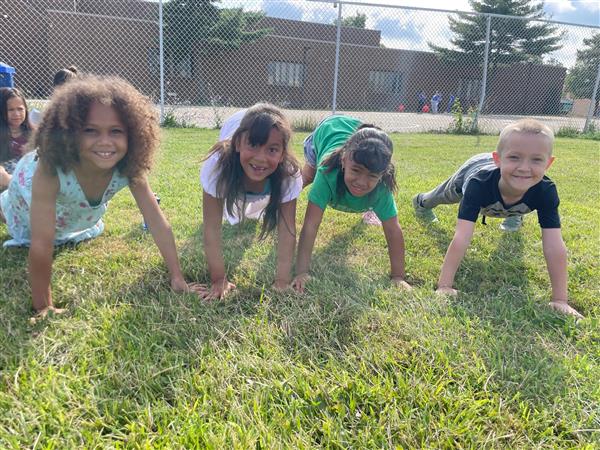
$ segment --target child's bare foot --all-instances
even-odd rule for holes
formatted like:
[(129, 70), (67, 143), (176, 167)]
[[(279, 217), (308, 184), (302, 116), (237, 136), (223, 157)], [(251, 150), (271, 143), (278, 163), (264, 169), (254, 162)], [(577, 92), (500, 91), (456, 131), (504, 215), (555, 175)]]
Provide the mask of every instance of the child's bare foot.
[(66, 310), (66, 309), (57, 308), (53, 306), (49, 306), (37, 312), (34, 316), (30, 318), (30, 323), (33, 324), (44, 319), (50, 314), (51, 315), (55, 315), (62, 314), (67, 311)]
[(561, 313), (574, 316), (577, 319), (582, 319), (585, 317), (573, 308), (565, 301), (553, 301), (548, 304), (552, 309)]

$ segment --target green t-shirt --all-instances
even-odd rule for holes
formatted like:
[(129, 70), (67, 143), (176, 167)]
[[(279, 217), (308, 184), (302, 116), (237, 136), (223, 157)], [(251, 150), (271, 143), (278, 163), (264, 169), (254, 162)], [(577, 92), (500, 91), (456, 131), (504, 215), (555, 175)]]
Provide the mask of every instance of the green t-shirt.
[(372, 209), (379, 219), (384, 221), (397, 216), (397, 208), (392, 194), (381, 181), (372, 192), (362, 197), (355, 197), (346, 189), (343, 196), (339, 196), (337, 192), (337, 179), (340, 168), (325, 174), (325, 168), (320, 165), (330, 153), (342, 146), (361, 124), (360, 120), (345, 115), (337, 115), (326, 119), (318, 126), (313, 135), (313, 143), (315, 150), (318, 167), (309, 195), (308, 200), (324, 210), (329, 205), (335, 209), (347, 212), (362, 212)]

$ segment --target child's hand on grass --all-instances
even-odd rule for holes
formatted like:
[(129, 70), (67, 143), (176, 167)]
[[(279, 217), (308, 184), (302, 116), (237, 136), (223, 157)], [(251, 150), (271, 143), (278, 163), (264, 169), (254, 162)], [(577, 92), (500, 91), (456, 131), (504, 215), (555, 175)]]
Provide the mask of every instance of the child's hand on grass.
[(393, 285), (405, 291), (410, 291), (412, 290), (412, 286), (401, 277), (391, 277), (391, 281)]
[(548, 304), (552, 309), (561, 313), (574, 316), (577, 319), (582, 319), (585, 317), (573, 308), (565, 301), (553, 301)]
[(300, 273), (302, 274), (297, 274), (293, 281), (292, 282), (292, 286), (296, 291), (300, 293), (304, 293), (306, 285), (310, 280), (311, 276), (307, 273)]
[(213, 281), (210, 287), (206, 286), (208, 285), (199, 284), (197, 289), (195, 291), (205, 300), (217, 300), (225, 297), (228, 293), (236, 288), (236, 285), (228, 281), (226, 277), (222, 279)]
[(171, 280), (171, 288), (174, 292), (181, 293), (194, 293), (200, 295), (202, 291), (206, 289), (205, 285), (196, 282), (188, 283), (182, 278), (176, 278)]
[(51, 315), (55, 315), (62, 314), (67, 311), (66, 310), (66, 309), (57, 308), (53, 306), (49, 306), (45, 308), (36, 312), (34, 316), (30, 318), (30, 323), (33, 324), (44, 319), (50, 314)]
[(438, 287), (436, 291), (437, 294), (442, 295), (455, 297), (458, 295), (459, 291), (453, 288), (448, 286), (443, 286), (445, 287)]

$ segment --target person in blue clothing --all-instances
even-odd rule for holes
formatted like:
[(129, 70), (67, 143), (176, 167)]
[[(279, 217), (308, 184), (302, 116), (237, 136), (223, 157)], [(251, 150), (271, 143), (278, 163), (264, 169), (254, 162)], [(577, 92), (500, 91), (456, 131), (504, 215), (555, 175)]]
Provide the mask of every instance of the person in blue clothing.
[(424, 92), (422, 91), (420, 91), (417, 96), (418, 104), (418, 108), (417, 112), (421, 113), (423, 111), (423, 107), (424, 107), (427, 101), (427, 98)]

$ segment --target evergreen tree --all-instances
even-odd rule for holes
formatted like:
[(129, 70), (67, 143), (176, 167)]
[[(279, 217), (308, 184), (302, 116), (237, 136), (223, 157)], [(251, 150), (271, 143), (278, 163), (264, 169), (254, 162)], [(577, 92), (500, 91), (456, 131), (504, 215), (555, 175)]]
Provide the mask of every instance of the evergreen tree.
[[(498, 65), (510, 64), (524, 61), (533, 62), (541, 62), (543, 55), (561, 48), (560, 42), (563, 36), (555, 26), (542, 22), (534, 22), (535, 19), (543, 19), (545, 15), (543, 8), (544, 2), (534, 3), (530, 0), (469, 0), (474, 12), (526, 17), (531, 20), (511, 19), (492, 17), (489, 48), (489, 67), (492, 72)], [(430, 44), (428, 45), (446, 61), (473, 64), (483, 64), (486, 39), (486, 16), (465, 14), (458, 14), (458, 17), (450, 17), (450, 28), (454, 35), (451, 42), (455, 48), (447, 48)]]
[[(575, 65), (568, 75), (566, 82), (568, 90), (577, 98), (591, 98), (600, 63), (600, 32), (591, 37), (583, 40), (584, 48), (577, 51), (577, 57)], [(596, 100), (600, 100), (600, 87), (597, 93)]]

